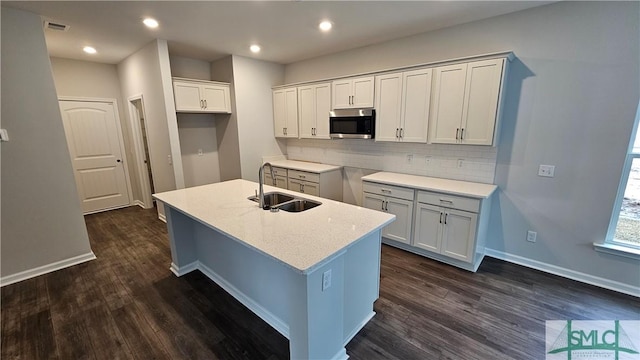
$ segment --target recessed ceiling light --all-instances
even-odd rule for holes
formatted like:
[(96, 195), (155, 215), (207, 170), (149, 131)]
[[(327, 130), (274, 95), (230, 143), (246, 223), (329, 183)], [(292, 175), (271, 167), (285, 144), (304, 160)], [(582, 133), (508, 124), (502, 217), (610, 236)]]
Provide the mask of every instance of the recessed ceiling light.
[(329, 31), (332, 27), (332, 23), (329, 21), (325, 21), (327, 20), (323, 21), (319, 24), (319, 26), (320, 30), (325, 31)]
[(152, 28), (157, 28), (159, 24), (155, 19), (151, 18), (145, 18), (143, 21), (143, 22), (147, 27)]
[(85, 46), (83, 49), (84, 52), (89, 54), (93, 54), (97, 53), (96, 49), (90, 46)]
[(261, 48), (259, 45), (254, 45), (256, 44), (250, 46), (250, 48), (251, 52), (256, 53), (260, 52)]

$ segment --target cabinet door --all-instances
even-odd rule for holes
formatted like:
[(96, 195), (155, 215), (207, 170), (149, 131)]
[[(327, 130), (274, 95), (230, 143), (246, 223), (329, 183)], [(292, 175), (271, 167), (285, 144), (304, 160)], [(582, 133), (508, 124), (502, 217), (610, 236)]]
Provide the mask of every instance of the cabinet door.
[(364, 77), (362, 78), (357, 78), (353, 79), (352, 92), (352, 107), (357, 108), (369, 108), (374, 106), (374, 77)]
[(176, 111), (195, 112), (199, 112), (203, 111), (203, 104), (200, 93), (201, 89), (200, 85), (186, 82), (174, 81), (173, 85), (174, 87), (174, 95)]
[(382, 211), (384, 211), (385, 199), (385, 197), (378, 195), (364, 192), (363, 195), (363, 207), (370, 209)]
[(390, 141), (394, 142), (399, 140), (402, 93), (402, 73), (391, 74), (376, 76), (376, 125), (375, 141)]
[(315, 123), (314, 138), (330, 139), (329, 132), (329, 113), (331, 110), (331, 83), (326, 83), (324, 84), (319, 84), (315, 86)]
[(409, 201), (401, 199), (386, 197), (385, 210), (389, 213), (396, 215), (396, 220), (382, 229), (382, 236), (394, 240), (408, 244), (411, 242), (411, 226), (413, 218), (413, 201)]
[(494, 59), (469, 63), (467, 70), (464, 106), (462, 118), (461, 133), (461, 142), (465, 144), (478, 145), (492, 145), (493, 142), (496, 119), (504, 59)]
[(298, 107), (297, 88), (291, 88), (285, 90), (286, 106), (286, 117), (285, 136), (289, 137), (298, 138)]
[(442, 239), (441, 254), (460, 260), (467, 262), (472, 262), (475, 249), (475, 241), (477, 218), (477, 214), (459, 210), (450, 209), (446, 209), (445, 214), (445, 224)]
[(332, 105), (333, 109), (338, 109), (351, 108), (352, 82), (350, 79), (344, 79), (342, 80), (337, 80), (332, 82)]
[(274, 129), (275, 137), (285, 137), (286, 119), (287, 114), (286, 107), (286, 98), (284, 90), (276, 90), (273, 92), (274, 124)]
[(299, 132), (300, 138), (313, 138), (314, 131), (316, 120), (316, 103), (315, 86), (298, 87), (298, 97), (299, 119)]
[(204, 107), (205, 111), (209, 112), (226, 113), (230, 113), (230, 100), (229, 87), (222, 85), (215, 85), (203, 85), (201, 89), (202, 89), (202, 96), (204, 103)]
[(287, 178), (282, 176), (277, 176), (276, 174), (276, 187), (286, 189), (288, 189)]
[(443, 211), (440, 207), (422, 203), (418, 203), (416, 208), (415, 223), (415, 229), (413, 241), (414, 246), (433, 252), (440, 253), (441, 247), (441, 241), (443, 229), (442, 221), (444, 216)]
[(401, 117), (402, 121), (400, 126), (402, 130), (400, 140), (406, 142), (411, 142), (426, 143), (429, 120), (430, 100), (431, 95), (432, 73), (432, 69), (422, 69), (403, 73), (402, 89), (403, 97)]
[(300, 192), (311, 195), (316, 196), (320, 196), (319, 193), (319, 185), (320, 184), (312, 182), (305, 181), (301, 182), (301, 188)]
[(464, 101), (465, 87), (467, 64), (457, 64), (455, 65), (447, 66), (436, 68), (434, 72), (435, 77), (433, 109), (431, 114), (432, 120), (430, 126), (430, 141), (433, 143), (443, 143), (447, 144), (457, 143), (459, 135), (461, 124)]

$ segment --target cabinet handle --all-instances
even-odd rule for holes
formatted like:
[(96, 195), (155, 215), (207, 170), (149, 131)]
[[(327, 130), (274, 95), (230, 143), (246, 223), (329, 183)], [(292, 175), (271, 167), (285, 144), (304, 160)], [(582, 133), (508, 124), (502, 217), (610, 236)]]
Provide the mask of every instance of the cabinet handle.
[(304, 192), (304, 184), (300, 184), (300, 190), (303, 194)]
[(388, 201), (385, 201), (385, 211), (389, 212), (388, 211)]
[(443, 213), (441, 211), (440, 214), (439, 223), (442, 224), (442, 217)]
[(384, 211), (384, 200), (382, 200), (381, 203), (381, 210)]
[(404, 132), (403, 128), (400, 128), (400, 138), (403, 138), (404, 136)]
[(387, 189), (381, 188), (381, 192), (391, 194), (392, 192), (391, 190)]
[(283, 134), (286, 135), (287, 135), (287, 129), (285, 126), (283, 129)]
[(459, 136), (459, 130), (461, 129), (457, 128), (456, 131), (456, 140), (458, 140)]
[(444, 223), (446, 226), (447, 222), (448, 213), (445, 213)]
[(440, 199), (440, 202), (446, 203), (453, 204), (453, 201), (444, 199)]
[(396, 128), (396, 132), (395, 137), (398, 138), (399, 138), (399, 128)]
[(200, 100), (200, 105), (202, 110), (204, 108), (203, 101), (204, 100)]
[(307, 177), (304, 175), (299, 175), (298, 174), (299, 178), (304, 179)]
[(205, 110), (208, 106), (207, 101), (205, 98), (204, 103)]
[(460, 136), (460, 140), (463, 140), (464, 128), (461, 128)]

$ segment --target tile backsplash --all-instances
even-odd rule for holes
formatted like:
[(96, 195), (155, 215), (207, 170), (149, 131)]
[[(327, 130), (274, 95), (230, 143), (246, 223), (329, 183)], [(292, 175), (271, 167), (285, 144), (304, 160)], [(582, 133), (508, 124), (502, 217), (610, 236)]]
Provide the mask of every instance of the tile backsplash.
[(494, 181), (497, 152), (495, 147), (461, 145), (454, 145), (376, 142), (372, 140), (359, 140), (353, 139), (335, 140), (287, 139), (287, 159), (325, 163), (350, 167), (402, 173), (492, 184)]

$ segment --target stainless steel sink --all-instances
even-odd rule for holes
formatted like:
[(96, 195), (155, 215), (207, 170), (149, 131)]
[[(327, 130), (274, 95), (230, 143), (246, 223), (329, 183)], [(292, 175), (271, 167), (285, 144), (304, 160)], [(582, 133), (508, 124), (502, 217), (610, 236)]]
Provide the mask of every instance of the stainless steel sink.
[[(321, 203), (316, 201), (306, 199), (292, 196), (291, 195), (279, 192), (270, 192), (264, 194), (264, 209), (267, 210), (276, 211), (281, 210), (289, 212), (301, 212), (315, 207), (321, 205)], [(250, 196), (248, 199), (252, 201), (259, 202), (258, 196)]]
[(275, 209), (281, 210), (289, 212), (300, 212), (311, 209), (322, 204), (322, 203), (306, 199), (296, 198), (296, 199), (271, 207), (272, 211)]
[[(289, 201), (293, 200), (294, 198), (293, 196), (279, 192), (270, 192), (264, 194), (264, 209), (269, 209), (273, 206)], [(247, 199), (252, 201), (259, 202), (258, 197), (256, 196), (252, 196)]]

